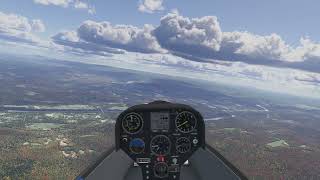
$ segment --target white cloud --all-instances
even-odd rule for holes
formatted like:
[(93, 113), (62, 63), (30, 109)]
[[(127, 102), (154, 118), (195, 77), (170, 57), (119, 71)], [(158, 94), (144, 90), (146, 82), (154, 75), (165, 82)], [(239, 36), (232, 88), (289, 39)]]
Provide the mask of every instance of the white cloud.
[(217, 19), (215, 16), (207, 16), (199, 18), (190, 18), (181, 16), (177, 11), (174, 13), (170, 13), (162, 18), (160, 24), (156, 29), (154, 33), (162, 47), (163, 47), (177, 54), (184, 54), (196, 57), (214, 59), (233, 60), (237, 60), (241, 61), (245, 59), (249, 61), (257, 63), (267, 59), (288, 61), (287, 56), (292, 50), (292, 49), (279, 35), (275, 34), (264, 36), (254, 34), (247, 32), (223, 32)]
[(65, 31), (61, 32), (57, 34), (53, 37), (53, 39), (58, 40), (70, 42), (75, 42), (75, 43), (80, 41), (80, 37), (79, 39), (77, 32), (73, 31)]
[(68, 7), (70, 2), (73, 0), (35, 0), (33, 1), (37, 4), (46, 5), (51, 5), (64, 7)]
[(75, 9), (81, 9), (88, 10), (86, 11), (90, 14), (95, 14), (96, 12), (95, 7), (79, 0), (76, 0), (72, 3), (74, 3), (73, 6)]
[(46, 28), (45, 27), (45, 26), (41, 20), (37, 19), (36, 20), (32, 20), (32, 29), (36, 32), (44, 32)]
[(79, 1), (75, 2), (74, 8), (75, 7), (77, 9), (88, 9), (89, 8), (88, 4), (85, 3), (80, 1)]
[(290, 47), (284, 42), (280, 36), (276, 34), (272, 34), (268, 36), (263, 36), (257, 35), (247, 32), (224, 32), (223, 35), (223, 39), (221, 45), (225, 50), (229, 50), (229, 53), (236, 53), (245, 55), (256, 58), (268, 58), (272, 59), (279, 60), (285, 59), (286, 54), (288, 54)]
[(105, 56), (110, 56), (113, 54), (122, 54), (125, 52), (122, 50), (117, 49), (113, 48), (110, 48), (105, 46), (101, 46), (93, 43), (84, 41), (79, 37), (77, 32), (75, 31), (64, 31), (59, 33), (52, 37), (53, 41), (57, 44), (61, 45), (65, 47), (64, 51), (80, 54), (89, 54)]
[(35, 44), (39, 42), (41, 40), (34, 34), (37, 32), (41, 32), (45, 31), (45, 27), (41, 20), (37, 19), (38, 20), (30, 20), (27, 18), (19, 15), (13, 14), (7, 14), (0, 12), (0, 39), (10, 42), (17, 42), (31, 44)]
[(223, 32), (216, 17), (214, 16), (207, 16), (199, 18), (190, 18), (181, 16), (177, 11), (163, 17), (160, 24), (153, 33), (162, 47), (170, 51), (171, 53), (197, 61), (211, 61), (218, 59), (228, 61), (241, 61), (252, 64), (263, 64), (272, 66), (296, 68), (301, 69), (319, 72), (320, 70), (320, 44), (314, 42), (307, 38), (302, 38), (298, 47), (291, 46), (287, 43), (277, 34), (273, 33), (273, 34), (264, 36), (255, 34), (248, 32), (240, 32), (236, 31), (232, 32)]
[(0, 13), (0, 28), (3, 30), (13, 30), (20, 31), (29, 32), (32, 30), (32, 26), (30, 25), (29, 20), (25, 17), (14, 14), (5, 14), (1, 12)]
[(64, 8), (71, 7), (75, 9), (81, 9), (85, 10), (90, 14), (95, 14), (95, 7), (88, 4), (87, 3), (80, 0), (33, 0), (35, 4), (48, 5), (59, 6)]
[[(152, 31), (155, 29), (150, 25), (146, 25), (142, 28), (138, 28), (133, 26), (121, 25), (113, 25), (108, 22), (102, 22), (100, 23), (92, 21), (85, 21), (78, 29), (76, 33), (74, 32), (64, 32), (64, 34), (57, 35), (53, 36), (53, 39), (56, 43), (78, 48), (83, 46), (84, 43), (92, 45), (99, 51), (107, 49), (109, 53), (110, 48), (118, 49), (122, 49), (130, 51), (138, 52), (151, 53), (161, 53), (165, 52), (158, 43), (156, 39), (152, 34)], [(71, 42), (73, 43), (68, 43), (68, 41)]]
[(272, 34), (268, 36), (263, 36), (257, 35), (247, 32), (223, 32), (223, 39), (221, 45), (221, 51), (225, 51), (230, 54), (233, 53), (245, 55), (252, 58), (257, 61), (259, 61), (259, 58), (274, 60), (278, 60), (284, 62), (300, 63), (304, 61), (309, 61), (320, 60), (320, 44), (314, 42), (308, 38), (300, 38), (300, 45), (296, 47), (291, 46), (284, 41), (280, 36), (276, 34)]
[(320, 60), (320, 44), (318, 43), (313, 42), (310, 38), (301, 38), (300, 41), (300, 46), (294, 48), (288, 53), (286, 58), (289, 59), (308, 60)]
[[(195, 61), (210, 62), (214, 62), (217, 60), (221, 60), (229, 62), (234, 61), (244, 62), (250, 64), (258, 64), (278, 67), (282, 67), (300, 69), (316, 72), (320, 72), (320, 44), (312, 41), (308, 38), (301, 38), (299, 46), (295, 47), (291, 46), (282, 39), (280, 35), (274, 34), (264, 36), (255, 34), (248, 32), (223, 32), (216, 16), (208, 16), (197, 18), (190, 18), (181, 16), (176, 10), (161, 18), (160, 25), (156, 27), (150, 25), (146, 25), (142, 28), (129, 25), (113, 25), (108, 22), (102, 22), (86, 21), (76, 30), (76, 34), (69, 32), (69, 34), (65, 32), (64, 36), (53, 36), (54, 42), (65, 46), (88, 49), (88, 46), (94, 46), (89, 50), (94, 52), (96, 48), (98, 53), (105, 52), (111, 53), (115, 48), (117, 53), (120, 49), (133, 52), (154, 53), (169, 53)], [(77, 39), (76, 43), (73, 39)], [(60, 40), (63, 37), (66, 39)]]
[(164, 10), (163, 4), (163, 0), (140, 0), (138, 8), (139, 11), (149, 13), (154, 13), (155, 11), (159, 11)]
[(199, 49), (210, 51), (219, 51), (222, 38), (222, 32), (218, 21), (215, 16), (207, 16), (199, 18), (195, 18), (191, 19), (180, 15), (177, 13), (170, 13), (162, 18), (159, 26), (155, 29), (155, 35), (162, 46), (168, 49), (176, 51), (181, 51), (185, 53), (201, 50)]

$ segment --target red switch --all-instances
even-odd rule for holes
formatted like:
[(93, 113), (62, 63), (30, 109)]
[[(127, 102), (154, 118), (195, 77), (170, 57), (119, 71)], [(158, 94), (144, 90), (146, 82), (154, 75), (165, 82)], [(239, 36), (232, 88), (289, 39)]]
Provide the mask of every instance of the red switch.
[(165, 157), (161, 155), (157, 157), (157, 161), (160, 162), (165, 162)]

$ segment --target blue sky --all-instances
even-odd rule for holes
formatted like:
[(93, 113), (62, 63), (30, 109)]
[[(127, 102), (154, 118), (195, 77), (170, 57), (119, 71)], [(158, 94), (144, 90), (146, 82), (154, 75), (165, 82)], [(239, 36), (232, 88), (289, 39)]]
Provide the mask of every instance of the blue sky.
[(1, 0), (0, 11), (8, 13), (16, 13), (34, 19), (41, 19), (45, 22), (47, 29), (44, 35), (51, 35), (62, 29), (68, 29), (77, 27), (83, 21), (89, 19), (100, 21), (109, 21), (115, 24), (130, 24), (140, 26), (147, 23), (158, 25), (160, 17), (164, 15), (172, 9), (178, 9), (184, 16), (193, 17), (200, 17), (210, 15), (214, 15), (218, 17), (224, 31), (243, 30), (258, 34), (264, 35), (276, 32), (280, 35), (288, 42), (297, 45), (301, 36), (308, 36), (316, 41), (320, 41), (320, 27), (318, 23), (320, 15), (319, 6), (320, 8), (320, 1), (316, 0), (301, 1), (297, 0), (270, 0), (266, 1), (246, 0), (202, 0), (199, 2), (192, 0), (184, 0), (183, 3), (179, 0), (165, 0), (163, 4), (165, 7), (165, 11), (152, 14), (141, 13), (137, 10), (138, 0), (87, 0), (86, 2), (96, 7), (96, 15), (91, 15), (83, 11), (67, 8), (62, 8), (55, 6), (43, 6), (33, 3), (32, 0)]
[(63, 0), (2, 0), (0, 8), (0, 54), (29, 55), (33, 57), (41, 56), (64, 60), (68, 60), (152, 72), (159, 70), (168, 75), (187, 77), (217, 82), (250, 86), (261, 89), (315, 97), (320, 97), (320, 27), (318, 22), (320, 1), (314, 0), (303, 1), (293, 0), (270, 0), (266, 1), (248, 0), (222, 0), (218, 1), (210, 0), (195, 1), (191, 0)]

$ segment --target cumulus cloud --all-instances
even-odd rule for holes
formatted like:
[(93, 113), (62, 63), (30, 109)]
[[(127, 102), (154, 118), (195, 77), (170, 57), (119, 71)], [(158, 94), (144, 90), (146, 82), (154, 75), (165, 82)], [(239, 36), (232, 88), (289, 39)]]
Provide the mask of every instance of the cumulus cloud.
[(218, 21), (215, 16), (207, 16), (200, 18), (195, 18), (191, 19), (180, 15), (177, 13), (170, 13), (162, 18), (161, 17), (161, 22), (154, 32), (157, 39), (162, 46), (169, 50), (195, 55), (203, 53), (206, 54), (210, 54), (219, 51), (223, 35)]
[(57, 6), (65, 8), (70, 7), (77, 9), (81, 9), (85, 10), (90, 14), (95, 14), (95, 7), (90, 5), (87, 3), (80, 0), (33, 0), (34, 2), (34, 3), (42, 5), (50, 5)]
[(149, 13), (155, 13), (153, 12), (164, 10), (163, 4), (163, 0), (140, 0), (138, 8), (139, 11)]
[(199, 18), (190, 18), (181, 16), (178, 12), (170, 13), (162, 18), (159, 26), (154, 30), (154, 34), (161, 46), (176, 55), (196, 61), (202, 61), (209, 62), (215, 60), (240, 61), (252, 64), (257, 64), (268, 65), (278, 67), (287, 67), (319, 72), (320, 70), (320, 44), (313, 42), (307, 38), (302, 38), (298, 47), (291, 46), (282, 39), (279, 35), (274, 33), (270, 35), (263, 36), (254, 34), (249, 32), (241, 32), (237, 31), (231, 32), (223, 32), (216, 17), (214, 16), (207, 16)]
[(41, 32), (45, 31), (45, 26), (42, 22), (42, 21), (38, 19), (34, 20), (30, 20), (27, 18), (19, 15), (13, 14), (6, 14), (2, 12), (0, 12), (0, 39), (10, 42), (19, 42), (31, 44), (35, 44), (39, 42), (39, 38), (34, 34), (37, 32)]
[(79, 37), (77, 32), (75, 31), (64, 31), (57, 34), (52, 37), (53, 41), (57, 44), (68, 47), (70, 48), (66, 50), (81, 54), (92, 54), (105, 56), (109, 56), (112, 54), (123, 54), (124, 52), (125, 51), (119, 49), (111, 48), (105, 46), (101, 46), (90, 42), (84, 41)]
[(182, 16), (176, 11), (162, 17), (158, 26), (154, 27), (150, 25), (146, 25), (141, 28), (129, 25), (113, 25), (108, 22), (103, 22), (85, 21), (77, 30), (57, 35), (53, 37), (55, 43), (62, 45), (87, 50), (91, 45), (90, 51), (105, 52), (111, 53), (115, 48), (117, 51), (120, 49), (133, 52), (152, 53), (168, 53), (195, 61), (209, 62), (213, 62), (217, 60), (232, 61), (238, 61), (250, 64), (259, 64), (277, 67), (286, 67), (318, 72), (320, 71), (320, 44), (314, 42), (308, 38), (301, 38), (299, 46), (295, 47), (291, 46), (287, 43), (277, 34), (272, 34), (263, 36), (247, 32), (241, 32), (237, 31), (229, 32), (223, 32), (218, 20), (216, 16), (208, 16), (197, 18), (190, 18)]
[(199, 18), (190, 18), (181, 16), (178, 12), (174, 13), (170, 13), (162, 18), (159, 26), (155, 29), (154, 33), (161, 46), (167, 49), (173, 53), (184, 57), (193, 58), (193, 60), (199, 60), (199, 58), (216, 59), (240, 61), (244, 61), (254, 63), (260, 63), (264, 64), (267, 61), (271, 62), (277, 60), (282, 60), (287, 61), (287, 55), (291, 52), (291, 48), (279, 35), (275, 34), (264, 36), (257, 35), (247, 32), (223, 32), (216, 16), (207, 16)]
[(314, 42), (309, 38), (301, 38), (300, 41), (300, 46), (297, 47), (291, 50), (287, 55), (287, 59), (293, 59), (308, 60), (312, 60), (316, 59), (320, 60), (320, 44)]
[(221, 43), (222, 51), (229, 51), (229, 53), (234, 53), (246, 55), (255, 58), (265, 58), (276, 59), (280, 60), (285, 58), (285, 56), (289, 51), (289, 46), (284, 42), (280, 36), (276, 34), (272, 34), (268, 36), (263, 36), (257, 35), (247, 32), (224, 32), (223, 35), (223, 39)]
[(29, 20), (25, 17), (13, 14), (5, 14), (1, 12), (0, 13), (0, 28), (4, 30), (11, 30), (22, 31), (29, 32), (32, 30), (32, 26), (30, 25)]
[(148, 53), (161, 53), (165, 52), (158, 43), (156, 39), (152, 34), (152, 31), (155, 29), (150, 25), (146, 25), (142, 28), (138, 28), (133, 26), (121, 25), (113, 25), (108, 22), (103, 22), (85, 21), (77, 30), (76, 32), (66, 32), (60, 33), (52, 37), (56, 43), (69, 46), (76, 48), (81, 48), (88, 49), (87, 44), (92, 46), (99, 51), (105, 51), (110, 52), (110, 49), (123, 49), (129, 51)]
[(73, 42), (75, 43), (80, 41), (80, 37), (79, 39), (78, 35), (76, 31), (63, 31), (57, 34), (52, 37), (54, 41), (55, 40), (63, 42)]

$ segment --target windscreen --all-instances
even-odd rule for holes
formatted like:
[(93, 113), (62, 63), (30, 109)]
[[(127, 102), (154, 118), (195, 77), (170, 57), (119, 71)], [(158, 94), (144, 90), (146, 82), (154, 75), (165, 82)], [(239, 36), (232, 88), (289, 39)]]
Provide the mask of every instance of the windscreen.
[[(320, 179), (320, 46), (319, 31), (320, 3), (316, 1), (271, 0), (267, 1), (231, 0), (211, 1), (132, 0), (128, 1), (106, 0), (1, 0), (0, 11), (0, 179), (73, 179), (98, 158), (101, 154), (114, 148), (115, 121), (120, 113), (134, 105), (160, 100), (190, 105), (201, 113), (205, 121), (206, 143), (218, 151), (250, 179)], [(169, 123), (172, 119), (166, 111), (150, 113), (151, 132), (160, 134), (170, 129)], [(134, 119), (129, 119), (139, 128), (145, 126)]]

